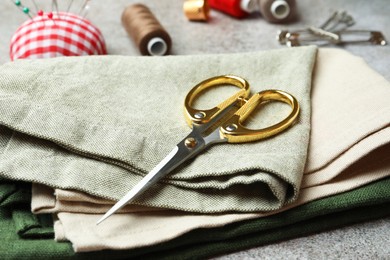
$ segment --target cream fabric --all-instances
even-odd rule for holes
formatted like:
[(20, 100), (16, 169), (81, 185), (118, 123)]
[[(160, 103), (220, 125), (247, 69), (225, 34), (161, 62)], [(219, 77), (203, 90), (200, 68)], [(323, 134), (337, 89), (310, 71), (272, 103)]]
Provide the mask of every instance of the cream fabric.
[[(107, 249), (127, 249), (148, 246), (167, 241), (194, 229), (203, 228), (219, 227), (233, 222), (262, 217), (278, 213), (311, 201), (356, 188), (389, 175), (390, 171), (390, 145), (387, 145), (361, 160), (352, 167), (344, 172), (335, 180), (321, 185), (301, 189), (299, 198), (295, 203), (287, 205), (280, 210), (268, 213), (238, 214), (210, 215), (194, 215), (177, 211), (170, 211), (166, 210), (120, 214), (115, 214), (97, 227), (96, 222), (104, 214), (89, 214), (96, 211), (99, 206), (95, 204), (84, 208), (83, 211), (89, 213), (72, 213), (64, 211), (57, 213), (58, 219), (55, 223), (55, 240), (60, 241), (71, 240), (75, 252), (83, 252)], [(64, 210), (71, 210), (69, 207)], [(80, 211), (79, 207), (76, 211)]]
[[(112, 207), (114, 201), (99, 198), (82, 192), (71, 190), (54, 189), (45, 185), (35, 183), (32, 187), (33, 198), (32, 201), (32, 209), (33, 213), (41, 214), (44, 213), (68, 212), (93, 213), (104, 213)], [(132, 212), (159, 211), (163, 211), (166, 209), (159, 208), (155, 208), (137, 205), (127, 205), (117, 212)]]
[[(35, 186), (33, 190), (33, 209), (36, 213), (43, 212), (57, 212), (59, 220), (55, 224), (56, 239), (61, 240), (67, 239), (72, 242), (75, 250), (79, 252), (105, 249), (109, 248), (116, 249), (133, 248), (151, 245), (171, 239), (191, 230), (203, 227), (216, 227), (237, 221), (260, 217), (286, 210), (311, 201), (355, 188), (390, 175), (390, 105), (388, 101), (390, 96), (390, 84), (378, 74), (370, 69), (361, 59), (341, 50), (333, 49), (320, 49), (317, 58), (313, 82), (312, 101), (313, 111), (309, 153), (306, 172), (303, 178), (304, 187), (302, 187), (297, 201), (271, 213), (204, 215), (193, 215), (178, 211), (167, 211), (141, 212), (122, 214), (116, 214), (97, 227), (94, 223), (103, 215), (99, 214), (82, 214), (99, 211), (100, 204), (104, 205), (108, 202), (80, 192), (72, 191), (56, 190), (57, 200), (53, 190)], [(72, 211), (71, 203), (86, 202), (92, 203), (84, 207), (75, 206)], [(58, 206), (66, 201), (70, 203), (69, 207)]]
[[(296, 199), (302, 177), (307, 154), (310, 126), (310, 97), (311, 77), (317, 49), (313, 47), (304, 47), (289, 50), (285, 49), (264, 52), (214, 55), (147, 57), (90, 56), (28, 61), (24, 60), (6, 64), (0, 67), (0, 125), (15, 131), (3, 138), (8, 138), (8, 143), (1, 148), (0, 175), (6, 178), (40, 183), (59, 188), (80, 190), (107, 199), (118, 200), (175, 147), (177, 143), (190, 132), (183, 115), (183, 100), (190, 89), (202, 80), (216, 75), (231, 74), (242, 76), (251, 84), (252, 93), (271, 88), (281, 89), (294, 95), (300, 103), (301, 111), (297, 123), (282, 134), (264, 141), (247, 144), (223, 144), (212, 147), (155, 185), (138, 199), (134, 204), (203, 213), (235, 211), (246, 212), (276, 209)], [(258, 118), (267, 123), (285, 115), (285, 105), (279, 110), (263, 109)], [(214, 98), (206, 99), (202, 103), (207, 109), (218, 104)], [(225, 92), (218, 91), (216, 97)]]

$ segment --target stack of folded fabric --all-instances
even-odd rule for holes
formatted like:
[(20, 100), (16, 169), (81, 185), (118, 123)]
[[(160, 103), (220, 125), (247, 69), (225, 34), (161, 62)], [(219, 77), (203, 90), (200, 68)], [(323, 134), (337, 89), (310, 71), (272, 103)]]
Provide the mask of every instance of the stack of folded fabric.
[[(0, 181), (0, 206), (2, 238), (0, 247), (8, 258), (39, 256), (43, 258), (90, 257), (108, 257), (125, 258), (142, 256), (151, 258), (192, 257), (205, 257), (308, 234), (339, 226), (389, 215), (390, 188), (390, 84), (366, 65), (361, 59), (341, 50), (303, 47), (254, 53), (164, 57), (85, 57), (13, 62), (0, 67), (0, 138), (1, 142)], [(299, 121), (284, 133), (263, 141), (247, 144), (227, 144), (213, 147), (173, 173), (136, 201), (98, 226), (95, 222), (170, 151), (189, 131), (182, 114), (182, 106), (185, 95), (195, 84), (207, 78), (225, 74), (234, 74), (249, 80), (253, 93), (270, 88), (285, 90), (297, 98), (301, 106)], [(266, 109), (261, 115), (266, 122), (274, 120), (272, 111)], [(210, 99), (210, 106), (217, 103)]]

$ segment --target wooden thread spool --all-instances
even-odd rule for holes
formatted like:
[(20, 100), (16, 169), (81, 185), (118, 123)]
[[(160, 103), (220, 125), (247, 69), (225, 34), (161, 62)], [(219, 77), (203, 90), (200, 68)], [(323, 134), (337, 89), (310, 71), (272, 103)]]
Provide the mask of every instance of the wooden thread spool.
[(122, 14), (122, 23), (125, 28), (127, 32), (133, 39), (135, 43), (138, 47), (142, 55), (161, 56), (166, 54), (170, 51), (171, 47), (171, 39), (169, 35), (149, 9), (149, 8), (144, 5), (140, 4), (135, 4), (125, 8)]
[(260, 11), (263, 17), (268, 21), (272, 23), (283, 23), (289, 21), (290, 21), (295, 17), (296, 11), (296, 1), (294, 0), (260, 0)]

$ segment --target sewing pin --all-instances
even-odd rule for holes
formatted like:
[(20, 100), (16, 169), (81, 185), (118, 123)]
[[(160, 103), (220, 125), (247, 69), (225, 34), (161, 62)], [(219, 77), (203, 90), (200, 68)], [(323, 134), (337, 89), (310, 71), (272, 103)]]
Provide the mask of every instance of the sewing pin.
[[(331, 20), (324, 26), (320, 27), (320, 28), (330, 32), (337, 31), (341, 31), (346, 29), (351, 26), (355, 23), (353, 17), (346, 12), (344, 11), (340, 12), (337, 12), (333, 15)], [(333, 21), (333, 25), (332, 23)]]
[(90, 8), (90, 5), (86, 5), (84, 9), (84, 15), (81, 17), (85, 18), (87, 15)]
[(33, 18), (30, 13), (30, 9), (27, 7), (23, 5), (22, 4), (20, 0), (14, 0), (16, 1), (11, 0), (21, 11), (30, 17), (30, 19), (34, 19)]
[(85, 8), (86, 10), (86, 6), (87, 7), (90, 0), (85, 0), (85, 1), (81, 8), (79, 12), (79, 15), (81, 15), (81, 14), (84, 10)]
[(35, 1), (36, 0), (32, 0), (32, 2), (34, 6), (37, 13), (39, 12), (39, 10), (38, 6)]
[[(58, 18), (59, 17), (59, 13), (58, 4), (57, 0), (52, 0), (52, 12), (55, 10), (57, 14)], [(54, 9), (53, 7), (54, 5)]]
[(51, 20), (52, 20), (54, 25), (56, 25), (56, 23), (54, 19), (54, 15), (53, 12), (49, 12), (48, 14), (47, 12), (47, 17)]
[(30, 9), (27, 7), (23, 7), (23, 12), (29, 16), (31, 20), (32, 19), (34, 18), (30, 15)]
[(66, 11), (68, 13), (69, 12), (72, 5), (73, 4), (73, 0), (70, 0), (69, 4)]

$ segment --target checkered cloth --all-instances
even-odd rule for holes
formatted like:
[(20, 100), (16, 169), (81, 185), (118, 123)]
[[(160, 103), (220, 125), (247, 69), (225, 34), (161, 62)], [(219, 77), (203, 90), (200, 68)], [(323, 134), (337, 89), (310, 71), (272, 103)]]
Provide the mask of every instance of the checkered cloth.
[(11, 60), (27, 58), (33, 59), (42, 58), (47, 58), (63, 56), (101, 55), (107, 54), (104, 38), (100, 30), (93, 25), (87, 20), (73, 14), (60, 12), (59, 14), (55, 13), (51, 20), (47, 15), (37, 16), (27, 21), (21, 25), (11, 39), (10, 50), (10, 56)]

